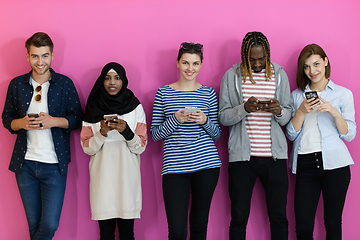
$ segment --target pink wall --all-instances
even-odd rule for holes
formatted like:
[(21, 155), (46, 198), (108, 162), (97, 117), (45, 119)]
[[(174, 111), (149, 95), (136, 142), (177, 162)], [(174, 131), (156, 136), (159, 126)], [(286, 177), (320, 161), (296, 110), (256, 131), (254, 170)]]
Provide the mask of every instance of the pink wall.
[[(11, 79), (30, 70), (25, 55), (24, 41), (36, 31), (46, 31), (55, 43), (53, 69), (67, 75), (75, 82), (83, 107), (92, 86), (104, 64), (110, 61), (117, 61), (126, 67), (130, 86), (144, 106), (150, 127), (153, 99), (159, 86), (178, 80), (178, 73), (175, 63), (178, 46), (183, 40), (204, 43), (204, 64), (197, 81), (215, 88), (218, 94), (221, 79), (226, 70), (240, 60), (241, 41), (247, 31), (261, 30), (269, 39), (271, 46), (272, 60), (283, 66), (289, 77), (292, 91), (295, 87), (296, 60), (300, 50), (308, 43), (318, 43), (326, 50), (332, 65), (331, 80), (352, 90), (355, 96), (355, 107), (359, 107), (360, 86), (358, 73), (360, 28), (360, 2), (356, 0), (331, 1), (327, 0), (261, 0), (255, 1), (221, 0), (174, 1), (158, 0), (147, 1), (87, 0), (41, 1), (13, 0), (0, 2), (0, 108), (2, 112), (7, 86)], [(98, 240), (98, 227), (95, 221), (90, 220), (88, 156), (83, 153), (79, 141), (79, 129), (72, 134), (72, 162), (69, 166), (68, 183), (60, 226), (54, 238), (58, 240)], [(143, 204), (142, 219), (135, 222), (136, 239), (162, 240), (167, 239), (167, 227), (161, 188), (162, 146), (149, 139), (147, 150), (141, 156), (142, 162)], [(5, 129), (0, 127), (0, 150), (1, 154), (0, 169), (0, 189), (2, 193), (0, 199), (0, 239), (28, 239), (27, 223), (13, 173), (7, 170), (15, 138)], [(228, 129), (222, 126), (223, 133), (217, 145), (223, 165), (211, 208), (208, 235), (209, 240), (227, 239), (230, 210), (227, 188), (227, 145)], [(360, 179), (360, 167), (359, 162), (351, 167), (352, 177), (343, 216), (343, 239), (352, 240), (359, 239), (360, 215), (359, 197)], [(254, 189), (251, 213), (248, 226), (248, 240), (270, 240), (264, 193), (259, 182)], [(293, 210), (294, 176), (290, 175), (290, 185), (288, 198), (289, 240), (295, 239), (294, 217)], [(316, 219), (315, 234), (316, 239), (324, 239), (323, 214), (321, 202)], [(358, 148), (360, 141), (358, 137), (347, 145), (356, 163), (360, 154)]]

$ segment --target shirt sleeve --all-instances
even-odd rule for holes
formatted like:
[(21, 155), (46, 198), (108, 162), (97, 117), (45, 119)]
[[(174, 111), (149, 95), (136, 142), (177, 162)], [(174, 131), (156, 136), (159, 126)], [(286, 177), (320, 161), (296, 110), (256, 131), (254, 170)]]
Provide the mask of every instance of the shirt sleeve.
[(176, 128), (181, 124), (177, 119), (174, 114), (172, 115), (168, 118), (165, 117), (165, 115), (163, 107), (164, 103), (163, 104), (162, 98), (161, 89), (159, 89), (156, 95), (154, 100), (153, 111), (151, 128), (150, 130), (151, 136), (154, 141), (158, 141), (165, 138), (173, 133)]
[(11, 123), (14, 119), (18, 118), (16, 108), (13, 102), (14, 97), (13, 86), (13, 81), (15, 80), (12, 80), (9, 84), (5, 101), (5, 103), (2, 115), (3, 125), (6, 129), (8, 129), (10, 133), (14, 134), (18, 132), (12, 130), (11, 127)]
[(204, 129), (214, 141), (218, 140), (221, 134), (221, 131), (218, 120), (218, 107), (216, 94), (214, 90), (212, 89), (211, 88), (209, 103), (210, 101), (209, 108), (209, 113), (207, 117), (207, 122), (201, 126), (204, 128)]
[(78, 94), (75, 87), (73, 83), (69, 78), (68, 81), (68, 93), (67, 91), (68, 97), (72, 100), (67, 101), (67, 103), (64, 117), (67, 119), (68, 123), (68, 127), (67, 131), (71, 131), (80, 127), (81, 127), (83, 113), (78, 95)]
[(242, 99), (239, 100), (240, 104), (235, 106), (232, 103), (231, 98), (235, 93), (236, 95), (235, 81), (237, 81), (234, 70), (230, 68), (225, 74), (221, 82), (219, 100), (219, 122), (225, 126), (231, 126), (236, 124), (240, 122), (247, 116), (248, 112), (246, 112)]
[[(294, 141), (298, 136), (300, 133), (302, 129), (302, 126), (299, 131), (296, 131), (293, 126), (292, 123), (292, 121), (290, 120), (286, 126), (286, 134), (288, 138), (290, 141)], [(298, 90), (296, 90), (292, 92), (291, 97), (292, 105), (291, 120), (294, 116), (297, 110), (299, 104), (297, 103), (298, 97), (297, 98), (298, 92), (297, 94)]]
[(146, 117), (142, 105), (140, 105), (135, 109), (136, 113), (136, 127), (133, 139), (127, 141), (127, 145), (130, 151), (135, 154), (140, 154), (144, 152), (147, 144), (147, 134)]
[(92, 124), (91, 124), (84, 122), (83, 123), (82, 129), (80, 135), (81, 145), (85, 153), (91, 156), (94, 155), (99, 152), (103, 145), (105, 141), (106, 137), (101, 134), (100, 131), (94, 132), (94, 128), (93, 128)]
[(355, 112), (353, 95), (351, 91), (349, 90), (347, 91), (349, 92), (344, 95), (345, 97), (344, 104), (340, 107), (340, 111), (341, 115), (347, 123), (348, 128), (348, 132), (344, 135), (339, 133), (340, 134), (340, 138), (345, 140), (349, 142), (351, 141), (355, 138), (356, 134)]

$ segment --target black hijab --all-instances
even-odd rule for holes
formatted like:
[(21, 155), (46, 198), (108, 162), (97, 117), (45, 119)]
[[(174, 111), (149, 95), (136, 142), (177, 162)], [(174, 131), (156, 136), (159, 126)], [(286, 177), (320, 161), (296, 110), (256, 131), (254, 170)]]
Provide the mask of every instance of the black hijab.
[[(128, 81), (125, 70), (121, 65), (115, 62), (110, 62), (103, 67), (101, 74), (98, 78), (93, 87), (89, 95), (87, 102), (84, 116), (83, 120), (90, 123), (95, 123), (100, 121), (103, 119), (103, 115), (108, 114), (116, 114), (120, 115), (128, 113), (135, 109), (140, 103), (131, 90), (127, 89)], [(104, 86), (104, 82), (106, 74), (113, 68), (119, 76), (123, 83), (121, 90), (115, 95), (111, 95), (105, 90)]]

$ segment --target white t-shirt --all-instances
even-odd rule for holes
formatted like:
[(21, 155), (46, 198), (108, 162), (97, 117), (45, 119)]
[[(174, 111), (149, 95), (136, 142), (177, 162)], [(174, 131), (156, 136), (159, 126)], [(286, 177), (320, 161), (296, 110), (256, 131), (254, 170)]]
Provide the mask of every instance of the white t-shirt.
[[(306, 114), (304, 119), (303, 126), (303, 135), (301, 140), (299, 149), (298, 154), (305, 154), (322, 151), (321, 144), (321, 135), (318, 124), (317, 111), (319, 109), (315, 109), (310, 112)], [(318, 96), (322, 96), (321, 95), (322, 92), (317, 92)], [(307, 88), (308, 89), (305, 89), (306, 92), (311, 90)]]
[[(57, 155), (56, 154), (51, 133), (51, 129), (45, 129), (41, 130), (27, 130), (27, 151), (25, 157), (26, 160), (30, 160), (35, 161), (47, 163), (58, 163)], [(34, 89), (32, 98), (28, 109), (27, 114), (31, 113), (35, 113), (39, 114), (41, 112), (48, 113), (48, 107), (47, 96), (50, 83), (48, 81), (42, 84), (41, 95), (41, 101), (39, 102), (35, 100), (35, 96), (40, 93), (35, 91), (35, 88), (40, 85), (34, 79), (30, 78), (31, 83)]]

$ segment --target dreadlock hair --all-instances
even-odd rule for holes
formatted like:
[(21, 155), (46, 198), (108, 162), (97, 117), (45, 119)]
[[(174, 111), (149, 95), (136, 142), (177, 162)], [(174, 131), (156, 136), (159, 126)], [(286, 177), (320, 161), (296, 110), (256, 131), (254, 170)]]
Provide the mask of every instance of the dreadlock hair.
[(271, 66), (270, 53), (270, 48), (269, 43), (266, 37), (260, 32), (248, 32), (245, 36), (242, 43), (241, 52), (242, 62), (241, 66), (236, 69), (236, 74), (237, 72), (238, 77), (240, 77), (238, 70), (240, 67), (243, 80), (244, 84), (246, 82), (246, 78), (249, 77), (251, 82), (254, 84), (256, 83), (253, 79), (252, 70), (250, 60), (250, 51), (252, 47), (256, 46), (260, 46), (263, 48), (266, 55), (266, 64), (265, 73), (266, 81), (270, 80), (273, 73)]

